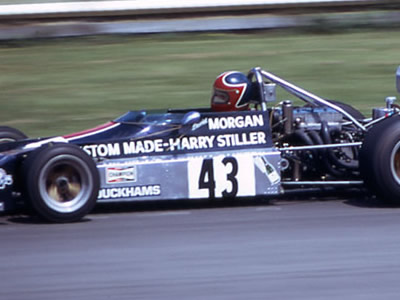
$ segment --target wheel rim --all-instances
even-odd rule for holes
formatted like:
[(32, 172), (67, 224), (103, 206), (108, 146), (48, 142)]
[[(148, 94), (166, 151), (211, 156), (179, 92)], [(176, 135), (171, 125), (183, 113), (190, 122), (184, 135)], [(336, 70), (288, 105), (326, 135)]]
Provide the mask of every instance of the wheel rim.
[(392, 151), (391, 156), (391, 171), (394, 178), (399, 185), (400, 185), (400, 140), (395, 146)]
[(51, 209), (60, 213), (70, 213), (76, 211), (86, 204), (92, 193), (93, 187), (93, 182), (89, 168), (83, 161), (76, 157), (71, 155), (64, 154), (52, 158), (45, 164), (40, 173), (39, 180), (39, 189), (41, 197), (47, 206)]
[(0, 138), (0, 144), (5, 143), (11, 142), (15, 142), (16, 140), (17, 139), (6, 137), (2, 138)]

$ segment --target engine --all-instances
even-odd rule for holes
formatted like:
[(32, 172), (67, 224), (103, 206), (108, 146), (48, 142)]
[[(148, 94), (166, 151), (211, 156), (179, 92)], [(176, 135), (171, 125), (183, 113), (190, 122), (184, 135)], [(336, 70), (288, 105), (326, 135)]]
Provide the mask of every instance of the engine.
[(361, 134), (357, 128), (340, 113), (329, 107), (313, 107), (308, 105), (300, 107), (295, 107), (291, 101), (287, 100), (282, 102), (279, 106), (271, 109), (271, 125), (275, 146), (281, 150), (282, 154), (281, 172), (283, 181), (322, 181), (340, 179), (346, 179), (350, 180), (359, 176), (358, 171), (358, 147), (334, 147), (335, 144), (352, 143), (361, 140)]

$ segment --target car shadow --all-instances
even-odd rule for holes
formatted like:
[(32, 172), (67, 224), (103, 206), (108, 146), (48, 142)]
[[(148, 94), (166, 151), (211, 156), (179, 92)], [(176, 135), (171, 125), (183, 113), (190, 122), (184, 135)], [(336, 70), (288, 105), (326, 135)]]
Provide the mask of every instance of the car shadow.
[[(61, 223), (52, 223), (45, 220), (37, 216), (29, 214), (18, 214), (20, 215), (15, 215), (11, 216), (6, 220), (11, 223), (22, 224), (47, 225), (52, 224), (56, 225), (57, 224), (63, 224)], [(87, 217), (84, 218), (78, 221), (71, 223), (82, 223), (91, 221), (91, 219)], [(7, 223), (3, 224), (6, 225), (6, 224)]]
[[(333, 196), (332, 192), (307, 193), (296, 195), (283, 195), (279, 197), (269, 198), (262, 197), (252, 198), (220, 199), (180, 200), (146, 201), (125, 202), (105, 203), (98, 203), (91, 213), (93, 215), (112, 213), (126, 213), (135, 212), (174, 211), (194, 209), (209, 209), (258, 206), (268, 206), (278, 205), (283, 202), (317, 202), (337, 200), (341, 201), (345, 204), (350, 206), (364, 208), (400, 208), (399, 206), (390, 205), (379, 199), (361, 190), (350, 190), (345, 191), (337, 191)], [(20, 210), (11, 215), (8, 215), (7, 222), (5, 222), (0, 221), (0, 225), (7, 225), (8, 222), (22, 224), (49, 225), (53, 223), (45, 221), (39, 217), (31, 214), (25, 210)], [(89, 216), (73, 223), (83, 223), (92, 221)]]
[(244, 199), (215, 199), (211, 200), (207, 199), (197, 200), (173, 200), (133, 202), (100, 203), (97, 204), (91, 214), (117, 213), (138, 212), (166, 211), (170, 211), (194, 209), (207, 209), (229, 207), (237, 207), (256, 206), (269, 205), (273, 204), (274, 200), (262, 198), (250, 198)]
[(12, 216), (6, 220), (9, 221), (7, 222), (22, 224), (37, 224), (35, 225), (42, 224), (49, 224), (47, 223), (38, 217), (34, 216), (26, 215), (19, 215), (17, 216)]
[(380, 199), (376, 197), (371, 195), (368, 195), (364, 197), (357, 197), (345, 200), (346, 201), (342, 202), (350, 206), (358, 207), (363, 208), (375, 208), (388, 209), (386, 208), (395, 209), (399, 209), (400, 207), (399, 205), (392, 204), (387, 202), (383, 199)]
[(354, 188), (356, 189), (351, 189), (335, 190), (334, 192), (330, 190), (308, 193), (303, 193), (299, 195), (285, 195), (280, 198), (286, 201), (290, 200), (301, 201), (328, 201), (337, 200), (341, 201), (345, 204), (350, 206), (364, 208), (390, 208), (395, 209), (400, 207), (399, 205), (391, 204), (384, 200), (372, 195), (364, 189)]
[(383, 208), (381, 209), (389, 208), (393, 209), (400, 208), (400, 206), (395, 204), (388, 203), (385, 199), (381, 199), (370, 193), (364, 189), (354, 188), (356, 189), (341, 190), (337, 190), (333, 192), (329, 190), (317, 193), (303, 194), (299, 196), (290, 197), (284, 196), (285, 199), (301, 201), (320, 201), (341, 200), (344, 204), (355, 207), (364, 208)]
[[(243, 198), (239, 199), (189, 200), (145, 201), (105, 203), (97, 203), (94, 210), (89, 214), (94, 215), (98, 214), (117, 213), (144, 212), (165, 211), (172, 211), (194, 209), (204, 209), (228, 207), (243, 207), (247, 206), (268, 205), (272, 203), (272, 199), (258, 198)], [(21, 207), (9, 215), (3, 215), (6, 219), (7, 222), (1, 222), (0, 220), (0, 225), (7, 225), (7, 223), (44, 225), (55, 224), (61, 224), (59, 223), (53, 223), (46, 221), (32, 213), (27, 208)], [(83, 223), (92, 221), (90, 215), (78, 221), (73, 223)]]

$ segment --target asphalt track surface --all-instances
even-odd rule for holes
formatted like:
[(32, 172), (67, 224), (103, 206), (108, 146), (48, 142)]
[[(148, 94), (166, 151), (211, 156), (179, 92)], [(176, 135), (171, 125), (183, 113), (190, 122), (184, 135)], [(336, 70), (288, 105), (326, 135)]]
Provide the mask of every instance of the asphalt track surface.
[(228, 205), (224, 207), (194, 206), (161, 208), (152, 206), (136, 209), (131, 207), (119, 208), (102, 207), (81, 222), (72, 224), (44, 224), (33, 218), (22, 216), (0, 216), (0, 299), (8, 300), (23, 299), (237, 299), (400, 299), (400, 209), (379, 206), (373, 203), (351, 199), (347, 200), (313, 201), (279, 201), (272, 204), (253, 204), (249, 206)]

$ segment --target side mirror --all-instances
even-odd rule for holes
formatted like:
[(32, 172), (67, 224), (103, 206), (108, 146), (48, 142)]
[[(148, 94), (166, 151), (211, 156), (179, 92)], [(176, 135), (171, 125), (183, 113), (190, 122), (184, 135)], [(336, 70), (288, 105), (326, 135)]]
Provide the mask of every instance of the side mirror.
[(272, 102), (276, 101), (276, 84), (274, 83), (262, 83), (264, 84), (264, 88), (265, 100), (268, 102)]
[(396, 87), (399, 94), (400, 92), (400, 65), (397, 69), (396, 74)]
[(182, 120), (182, 126), (190, 126), (194, 124), (199, 122), (201, 118), (201, 116), (199, 112), (195, 111), (192, 111), (185, 114)]
[(181, 123), (182, 126), (179, 131), (181, 135), (182, 134), (185, 134), (192, 129), (192, 125), (193, 125), (196, 123), (200, 122), (201, 118), (201, 114), (199, 112), (195, 111), (193, 111), (186, 113), (183, 117)]

